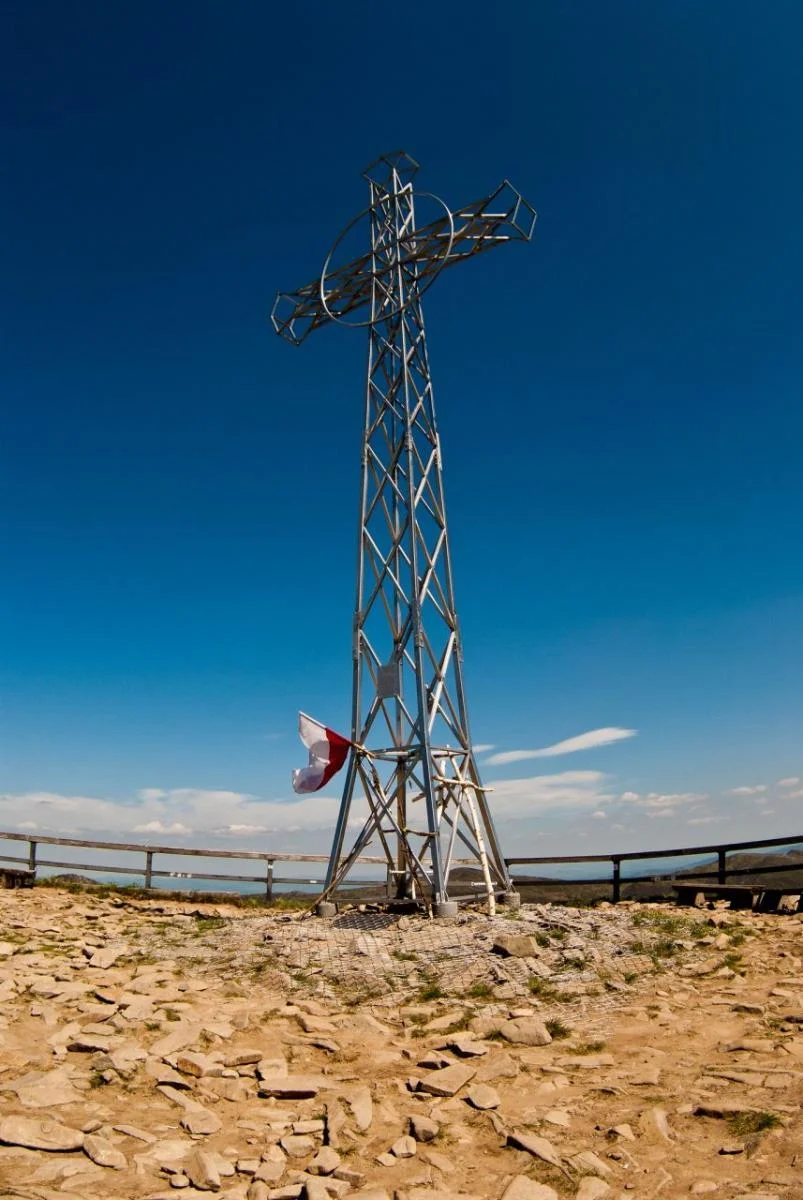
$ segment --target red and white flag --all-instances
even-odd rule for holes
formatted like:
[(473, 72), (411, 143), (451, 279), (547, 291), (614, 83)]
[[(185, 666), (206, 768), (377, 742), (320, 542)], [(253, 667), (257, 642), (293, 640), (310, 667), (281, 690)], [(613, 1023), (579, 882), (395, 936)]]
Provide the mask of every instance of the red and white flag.
[(351, 742), (303, 713), (299, 713), (299, 734), (302, 741), (309, 751), (309, 766), (292, 772), (292, 786), (295, 793), (307, 793), (319, 790), (341, 769), (348, 755)]

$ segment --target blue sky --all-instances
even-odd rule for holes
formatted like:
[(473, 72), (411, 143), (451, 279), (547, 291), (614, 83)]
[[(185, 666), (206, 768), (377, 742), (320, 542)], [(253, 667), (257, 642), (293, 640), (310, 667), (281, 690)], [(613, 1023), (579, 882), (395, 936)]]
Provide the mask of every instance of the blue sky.
[[(10, 0), (0, 17), (0, 266), (0, 490), (0, 826), (158, 834), (325, 847), (337, 800), (322, 796), (290, 807), (289, 770), (305, 761), (294, 730), (299, 707), (347, 729), (364, 334), (327, 328), (296, 350), (274, 336), (266, 320), (275, 292), (311, 280), (340, 228), (367, 202), (360, 170), (379, 153), (402, 146), (421, 162), (420, 185), (459, 206), (509, 177), (540, 211), (535, 239), (446, 273), (427, 294), (426, 313), (439, 412), (471, 715), (505, 839), (527, 836), (533, 853), (671, 844), (797, 832), (803, 796), (803, 595), (801, 445), (801, 145), (800, 4), (623, 0), (507, 6), (407, 4), (404, 30), (392, 30), (393, 10), (363, 3), (119, 5)], [(600, 728), (638, 733), (544, 756), (491, 761), (512, 751), (543, 749)]]

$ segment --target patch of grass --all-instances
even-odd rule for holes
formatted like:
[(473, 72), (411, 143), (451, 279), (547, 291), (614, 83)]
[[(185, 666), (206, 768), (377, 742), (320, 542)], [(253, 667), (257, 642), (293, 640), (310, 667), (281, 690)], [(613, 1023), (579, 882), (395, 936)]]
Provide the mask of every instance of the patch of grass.
[(470, 1010), (466, 1010), (463, 1015), (450, 1025), (444, 1032), (448, 1035), (466, 1031), (469, 1027), (470, 1020), (473, 1014)]
[(572, 1047), (573, 1053), (577, 1055), (589, 1055), (599, 1053), (605, 1049), (606, 1043), (601, 1040), (591, 1040), (593, 1041), (580, 1042)]
[(428, 980), (421, 988), (418, 994), (418, 1000), (422, 1002), (437, 1000), (443, 998), (443, 992), (439, 984), (434, 980)]
[(91, 1073), (89, 1080), (90, 1089), (95, 1089), (101, 1087), (106, 1086), (106, 1082), (101, 1072), (96, 1070)]
[(678, 952), (679, 947), (671, 940), (667, 938), (663, 938), (654, 944), (651, 951), (652, 956), (660, 958), (669, 958), (675, 956)]
[(152, 1020), (150, 1021), (146, 1021), (144, 1024), (145, 1029), (149, 1031), (156, 1031), (161, 1029), (161, 1025), (159, 1021)]
[(566, 930), (558, 926), (548, 928), (547, 934), (551, 939), (562, 942), (566, 940), (568, 935)]
[(623, 978), (624, 982), (629, 985), (635, 982), (639, 978), (638, 973), (634, 971), (626, 972)]
[(766, 1131), (776, 1128), (781, 1124), (780, 1118), (775, 1114), (767, 1111), (751, 1111), (732, 1115), (727, 1122), (730, 1132), (736, 1136), (743, 1137), (748, 1135)]
[(472, 985), (467, 994), (475, 999), (488, 999), (493, 997), (493, 991), (491, 985), (485, 982), (479, 981)]
[(534, 935), (536, 943), (539, 947), (546, 948), (551, 944), (551, 940), (547, 933), (539, 931)]
[(212, 915), (197, 917), (193, 934), (194, 936), (199, 937), (207, 933), (220, 929), (228, 924), (227, 919), (222, 917)]
[(558, 997), (558, 993), (554, 987), (547, 981), (535, 976), (531, 976), (527, 982), (527, 987), (531, 994), (544, 1001), (555, 1001)]
[(576, 957), (565, 957), (563, 961), (558, 965), (557, 971), (564, 972), (574, 970), (583, 970), (586, 964), (584, 959)]
[(399, 961), (418, 961), (418, 955), (414, 952), (410, 952), (399, 950), (393, 952), (392, 956)]
[(171, 1007), (167, 1007), (162, 1010), (166, 1021), (177, 1022), (181, 1020), (181, 1014), (175, 1009)]
[(551, 1018), (545, 1022), (546, 1029), (554, 1040), (561, 1040), (571, 1036), (571, 1029), (567, 1026), (558, 1018)]

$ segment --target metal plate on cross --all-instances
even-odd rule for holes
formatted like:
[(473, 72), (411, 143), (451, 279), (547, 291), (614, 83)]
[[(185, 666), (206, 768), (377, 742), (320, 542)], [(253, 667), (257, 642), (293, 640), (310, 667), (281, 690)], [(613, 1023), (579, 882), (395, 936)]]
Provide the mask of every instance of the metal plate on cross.
[(397, 697), (400, 693), (400, 674), (398, 661), (379, 666), (377, 673), (377, 695), (379, 699), (387, 699)]

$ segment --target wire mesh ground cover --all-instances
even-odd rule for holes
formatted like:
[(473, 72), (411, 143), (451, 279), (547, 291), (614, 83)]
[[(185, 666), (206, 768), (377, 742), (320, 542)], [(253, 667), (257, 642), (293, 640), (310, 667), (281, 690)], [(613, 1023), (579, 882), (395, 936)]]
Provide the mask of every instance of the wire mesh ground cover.
[[(578, 995), (600, 986), (600, 975), (612, 980), (651, 969), (650, 958), (626, 952), (634, 935), (631, 916), (623, 911), (585, 912), (554, 907), (536, 906), (523, 910), (518, 920), (467, 913), (448, 921), (432, 921), (416, 916), (392, 917), (382, 913), (355, 913), (332, 919), (268, 918), (264, 923), (264, 945), (280, 967), (297, 977), (319, 975), (343, 988), (383, 987), (388, 1002), (396, 1002), (400, 991), (409, 999), (410, 990), (434, 981), (445, 994), (464, 995), (476, 984), (487, 983), (499, 999), (530, 996), (533, 977), (547, 980), (556, 991)], [(503, 957), (492, 951), (497, 936), (510, 933), (540, 935), (538, 954), (528, 958)]]

